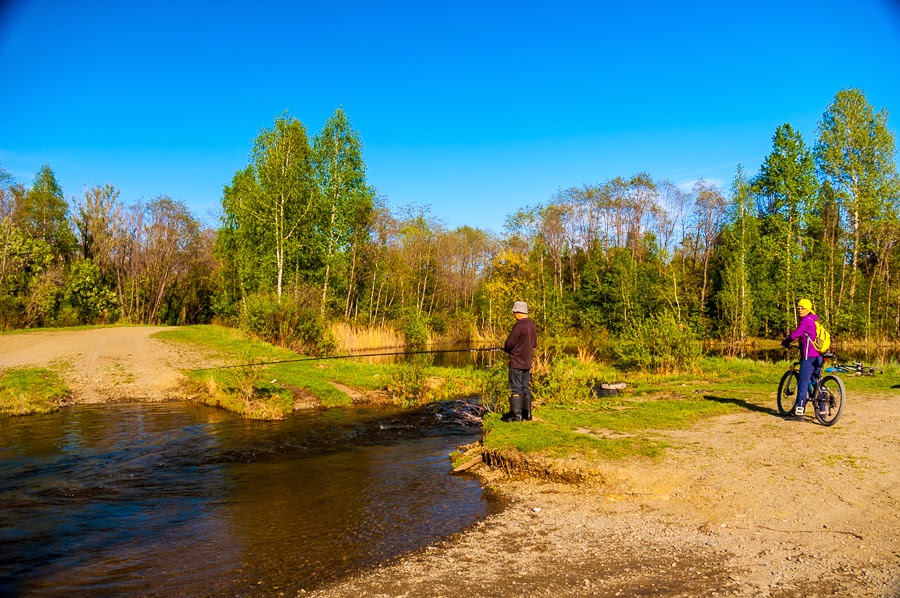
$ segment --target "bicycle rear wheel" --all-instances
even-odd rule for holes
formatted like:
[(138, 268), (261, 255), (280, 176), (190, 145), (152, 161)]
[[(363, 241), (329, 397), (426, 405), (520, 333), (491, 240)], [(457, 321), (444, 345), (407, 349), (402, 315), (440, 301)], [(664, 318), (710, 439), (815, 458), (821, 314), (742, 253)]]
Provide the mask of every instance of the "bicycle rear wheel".
[(815, 410), (816, 419), (823, 425), (828, 426), (834, 425), (838, 420), (841, 414), (845, 399), (845, 388), (843, 382), (837, 377), (833, 375), (827, 375), (822, 378), (819, 385), (819, 391), (813, 403)]
[(793, 413), (797, 397), (797, 391), (799, 380), (799, 376), (797, 370), (791, 369), (784, 373), (779, 384), (777, 395), (777, 404), (779, 412), (783, 417)]

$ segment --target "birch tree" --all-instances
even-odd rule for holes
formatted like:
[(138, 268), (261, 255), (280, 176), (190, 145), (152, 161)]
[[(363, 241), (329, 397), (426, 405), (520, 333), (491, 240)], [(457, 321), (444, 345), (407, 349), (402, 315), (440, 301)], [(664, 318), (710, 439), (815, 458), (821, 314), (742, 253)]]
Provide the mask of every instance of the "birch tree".
[(305, 127), (300, 121), (285, 114), (277, 118), (272, 128), (262, 131), (255, 140), (249, 165), (236, 173), (230, 185), (225, 188), (223, 199), (225, 226), (237, 252), (242, 286), (246, 289), (247, 278), (253, 278), (254, 286), (275, 290), (277, 299), (280, 304), (287, 277), (290, 273), (308, 275), (322, 260), (315, 227), (319, 214), (311, 164), (311, 151)]
[(846, 89), (838, 92), (824, 114), (818, 126), (818, 142), (815, 148), (817, 163), (824, 178), (829, 181), (843, 203), (843, 211), (848, 223), (850, 238), (849, 254), (851, 267), (849, 297), (852, 302), (856, 293), (860, 253), (882, 204), (891, 198), (896, 189), (897, 179), (894, 136), (887, 127), (887, 110), (875, 111), (860, 89)]
[[(314, 139), (312, 154), (317, 190), (322, 201), (321, 218), (319, 227), (324, 246), (324, 270), (322, 288), (321, 312), (324, 317), (330, 286), (337, 254), (349, 250), (354, 239), (361, 240), (355, 232), (366, 225), (366, 216), (372, 211), (374, 191), (366, 182), (366, 167), (362, 154), (362, 142), (343, 110), (337, 109)], [(351, 259), (351, 265), (355, 268), (356, 262)]]

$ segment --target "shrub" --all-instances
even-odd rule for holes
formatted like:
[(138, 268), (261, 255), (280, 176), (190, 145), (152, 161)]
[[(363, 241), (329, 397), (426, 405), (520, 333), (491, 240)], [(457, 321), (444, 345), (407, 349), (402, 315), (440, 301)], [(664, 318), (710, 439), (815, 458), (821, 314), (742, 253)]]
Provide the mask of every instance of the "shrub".
[(509, 395), (509, 372), (507, 363), (503, 360), (498, 360), (496, 363), (482, 372), (481, 396), (482, 404), (488, 411), (494, 412), (498, 412), (505, 409), (507, 399)]
[(67, 327), (76, 326), (85, 323), (83, 319), (76, 308), (70, 305), (64, 304), (56, 311), (55, 315), (50, 322), (51, 324), (58, 327)]
[[(535, 356), (535, 365), (532, 369), (531, 385), (535, 403), (547, 405), (574, 404), (591, 398), (591, 389), (598, 383), (616, 381), (616, 372), (612, 368), (574, 356), (561, 355), (552, 358), (539, 360)], [(482, 403), (488, 411), (497, 412), (504, 410), (509, 393), (508, 364), (500, 361), (482, 373)], [(541, 366), (537, 367), (537, 362), (541, 360)]]
[(429, 387), (427, 381), (426, 369), (431, 359), (428, 355), (417, 355), (413, 359), (395, 366), (391, 370), (386, 388), (394, 401), (404, 406), (409, 406), (425, 404), (429, 401)]
[(274, 295), (266, 293), (254, 293), (244, 299), (239, 321), (241, 328), (267, 341), (302, 353), (313, 354), (326, 354), (334, 349), (334, 343), (317, 309), (296, 297), (284, 294), (280, 303)]
[(458, 342), (469, 341), (477, 337), (477, 315), (466, 312), (460, 312), (458, 313), (437, 315), (432, 318), (432, 325), (433, 331), (439, 335), (441, 342)]
[[(118, 316), (119, 305), (117, 295), (111, 290), (103, 285), (99, 267), (89, 260), (84, 260), (77, 263), (72, 269), (64, 293), (64, 305), (57, 317), (58, 324), (63, 326), (81, 323), (93, 324), (98, 322), (114, 321)], [(63, 313), (67, 307), (70, 314)]]
[(420, 346), (428, 343), (430, 339), (430, 331), (428, 318), (420, 313), (410, 310), (402, 319), (402, 331), (408, 345), (415, 346)]
[(696, 371), (703, 353), (701, 344), (693, 330), (688, 324), (678, 322), (672, 313), (666, 312), (662, 314), (633, 320), (629, 328), (611, 345), (612, 352), (618, 364), (625, 369), (637, 369), (662, 373), (671, 373)]
[(57, 308), (63, 295), (63, 277), (61, 267), (44, 272), (33, 280), (28, 290), (28, 294), (24, 308), (27, 326), (44, 326), (51, 322)]
[(211, 371), (199, 379), (199, 383), (205, 391), (206, 397), (200, 400), (205, 403), (239, 413), (249, 419), (275, 420), (282, 419), (292, 412), (293, 404), (285, 391), (264, 380), (265, 366), (249, 352), (233, 366)]
[(24, 305), (19, 297), (8, 295), (0, 295), (0, 330), (7, 330), (14, 329), (24, 326), (23, 315)]
[(259, 361), (248, 354), (239, 364), (226, 370), (229, 384), (228, 390), (235, 395), (247, 406), (258, 397), (257, 386), (261, 380), (263, 370), (264, 366), (260, 365)]
[(543, 404), (573, 404), (591, 398), (591, 390), (597, 383), (614, 381), (615, 375), (614, 371), (592, 361), (588, 361), (572, 356), (561, 356), (554, 359), (549, 363), (546, 373), (536, 376), (533, 382), (533, 387), (536, 401)]

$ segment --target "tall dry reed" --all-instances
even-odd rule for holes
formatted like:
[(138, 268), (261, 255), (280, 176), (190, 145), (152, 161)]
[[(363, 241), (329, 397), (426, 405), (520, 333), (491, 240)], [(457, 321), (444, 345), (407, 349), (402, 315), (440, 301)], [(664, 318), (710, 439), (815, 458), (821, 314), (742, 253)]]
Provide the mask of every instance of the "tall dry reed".
[(389, 325), (381, 324), (366, 327), (353, 325), (342, 322), (335, 322), (330, 325), (331, 334), (339, 351), (350, 353), (357, 353), (372, 350), (401, 347), (405, 347), (405, 340), (403, 335)]

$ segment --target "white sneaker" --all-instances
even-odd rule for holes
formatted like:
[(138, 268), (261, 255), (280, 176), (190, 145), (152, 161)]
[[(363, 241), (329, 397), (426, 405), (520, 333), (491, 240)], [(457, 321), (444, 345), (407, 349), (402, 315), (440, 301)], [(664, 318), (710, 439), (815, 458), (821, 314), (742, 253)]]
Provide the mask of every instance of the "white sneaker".
[(795, 413), (794, 411), (795, 416), (803, 416), (804, 414), (804, 407), (802, 406), (796, 406), (795, 409)]

